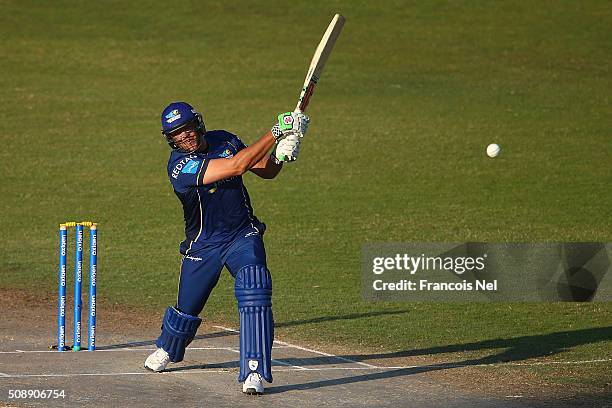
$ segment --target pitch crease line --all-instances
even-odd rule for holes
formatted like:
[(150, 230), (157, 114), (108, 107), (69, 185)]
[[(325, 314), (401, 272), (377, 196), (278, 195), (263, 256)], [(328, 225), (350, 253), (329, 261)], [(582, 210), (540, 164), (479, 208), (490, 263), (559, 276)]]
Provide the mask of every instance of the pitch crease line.
[[(153, 351), (157, 348), (112, 348), (110, 349), (96, 349), (96, 352), (132, 352), (149, 351)], [(58, 350), (23, 350), (17, 349), (14, 351), (4, 351), (0, 352), (0, 354), (9, 354), (32, 353), (58, 353)], [(224, 350), (235, 351), (235, 349), (228, 347), (188, 347), (188, 350)], [(66, 351), (66, 353), (70, 354), (70, 351)]]
[(474, 367), (491, 367), (514, 366), (528, 366), (551, 365), (561, 364), (568, 365), (588, 364), (593, 363), (608, 362), (612, 361), (612, 359), (595, 359), (593, 360), (563, 361), (538, 362), (528, 363), (515, 363), (511, 362), (493, 363), (474, 364), (462, 363), (433, 363), (429, 365), (411, 366), (389, 366), (385, 367), (381, 366), (377, 368), (394, 370), (401, 369), (423, 368), (428, 367), (437, 367), (442, 366), (451, 368)]
[[(308, 352), (325, 356), (341, 360), (349, 363), (361, 365), (365, 367), (372, 368), (380, 368), (376, 366), (366, 363), (353, 360), (343, 357), (338, 356), (328, 353), (307, 348), (299, 346), (289, 343), (278, 340), (274, 340), (274, 342), (279, 344), (285, 346)], [(237, 330), (229, 328), (222, 326), (213, 326), (213, 327), (232, 332), (239, 333)]]
[[(222, 370), (202, 369), (204, 370), (178, 371), (172, 371), (159, 373), (147, 372), (130, 372), (108, 373), (79, 373), (57, 374), (12, 374), (0, 373), (0, 378), (17, 378), (40, 377), (68, 377), (91, 376), (106, 376), (121, 375), (125, 376), (132, 375), (168, 375), (177, 374), (181, 375), (188, 374), (205, 374), (228, 373), (228, 370)], [(383, 371), (388, 370), (413, 369), (417, 368), (434, 367), (442, 364), (430, 364), (432, 365), (410, 366), (376, 367), (334, 367), (312, 368), (305, 369), (294, 366), (283, 368), (279, 368), (274, 371), (278, 372), (313, 371), (356, 371), (379, 370)], [(526, 363), (500, 363), (496, 364), (462, 364), (446, 365), (453, 367), (494, 367), (508, 365), (534, 365)], [(588, 363), (605, 362), (612, 361), (612, 359), (600, 359), (596, 360), (575, 361), (555, 362), (548, 362), (551, 364), (569, 364)]]
[[(281, 361), (273, 359), (271, 359), (271, 361), (281, 365), (286, 366), (292, 367), (301, 370), (308, 370), (310, 369), (306, 368)], [(240, 351), (239, 350), (231, 349), (227, 349), (236, 353), (240, 353)]]
[[(177, 375), (198, 374), (226, 374), (232, 372), (228, 370), (222, 370), (202, 369), (204, 370), (180, 371), (171, 371), (158, 373), (150, 372), (126, 372), (104, 373), (85, 373), (47, 374), (6, 374), (0, 375), (0, 379), (5, 378), (31, 378), (54, 377), (79, 377), (116, 376), (129, 376), (133, 375), (137, 376), (148, 375), (161, 375), (165, 376), (179, 374)], [(275, 369), (275, 372), (317, 371), (351, 371), (356, 370), (360, 371), (375, 370), (385, 370), (380, 368), (354, 367), (320, 368), (305, 369), (290, 367)]]

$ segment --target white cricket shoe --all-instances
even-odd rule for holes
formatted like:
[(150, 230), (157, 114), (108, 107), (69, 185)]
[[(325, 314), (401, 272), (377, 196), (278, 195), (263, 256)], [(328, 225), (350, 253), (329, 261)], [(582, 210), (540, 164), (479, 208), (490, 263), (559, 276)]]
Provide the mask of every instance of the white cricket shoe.
[(167, 352), (163, 348), (159, 348), (150, 355), (149, 355), (144, 364), (144, 367), (149, 370), (156, 372), (160, 372), (164, 370), (170, 361), (170, 358)]
[(243, 384), (243, 393), (251, 395), (263, 394), (264, 388), (263, 381), (259, 373), (250, 373)]

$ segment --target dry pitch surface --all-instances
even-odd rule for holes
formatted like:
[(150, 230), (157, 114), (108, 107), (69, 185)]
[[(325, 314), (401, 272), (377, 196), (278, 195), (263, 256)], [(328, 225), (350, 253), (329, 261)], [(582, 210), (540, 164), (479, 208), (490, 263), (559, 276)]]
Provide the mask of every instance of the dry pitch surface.
[[(26, 293), (2, 291), (2, 310), (22, 313), (3, 313), (0, 329), (0, 402), (9, 406), (121, 406), (144, 407), (156, 405), (161, 399), (175, 406), (202, 406), (214, 401), (216, 406), (277, 406), (290, 407), (313, 406), (366, 406), (370, 407), (425, 406), (513, 407), (534, 406), (587, 406), (606, 404), (605, 400), (581, 399), (543, 400), (536, 395), (520, 395), (510, 388), (494, 392), (478, 383), (494, 370), (502, 370), (504, 365), (482, 365), (466, 366), (449, 362), (436, 364), (403, 360), (382, 360), (375, 357), (353, 359), (280, 341), (274, 344), (274, 383), (268, 386), (266, 395), (257, 397), (242, 395), (236, 381), (238, 361), (238, 335), (233, 329), (209, 324), (202, 327), (196, 339), (187, 351), (185, 360), (163, 373), (151, 373), (142, 367), (144, 359), (153, 349), (159, 323), (157, 316), (133, 315), (134, 311), (115, 305), (100, 305), (100, 315), (104, 316), (99, 334), (98, 351), (91, 353), (85, 351), (60, 353), (48, 349), (55, 339), (55, 306), (50, 299), (37, 299)], [(29, 398), (9, 399), (9, 390), (51, 390), (64, 390), (65, 397), (55, 399)], [(471, 377), (474, 381), (466, 382), (465, 377)]]

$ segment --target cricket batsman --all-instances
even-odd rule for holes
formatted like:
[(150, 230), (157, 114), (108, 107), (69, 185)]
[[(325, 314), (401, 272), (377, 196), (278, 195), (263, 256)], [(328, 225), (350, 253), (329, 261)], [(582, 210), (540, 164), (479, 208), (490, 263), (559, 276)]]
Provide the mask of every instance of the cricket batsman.
[(247, 394), (261, 394), (264, 390), (263, 381), (272, 382), (271, 364), (274, 324), (271, 305), (272, 287), (271, 274), (267, 267), (263, 237), (266, 227), (255, 215), (242, 176), (247, 170), (265, 179), (274, 178), (282, 169), (283, 163), (297, 160), (301, 141), (308, 129), (309, 119), (304, 113), (290, 112), (278, 115), (278, 120), (269, 131), (250, 146), (246, 146), (236, 135), (224, 130), (207, 131), (202, 115), (186, 102), (174, 102), (167, 106), (161, 114), (162, 133), (172, 149), (167, 166), (168, 177), (183, 208), (185, 223), (185, 239), (180, 245), (182, 260), (176, 304), (167, 308), (164, 314), (160, 335), (156, 342), (158, 348), (145, 361), (145, 368), (157, 372), (163, 371), (170, 362), (179, 362), (183, 360), (185, 349), (193, 339), (201, 322), (199, 316), (225, 265), (235, 280), (234, 288), (240, 317), (240, 368), (238, 381), (243, 383), (243, 392)]

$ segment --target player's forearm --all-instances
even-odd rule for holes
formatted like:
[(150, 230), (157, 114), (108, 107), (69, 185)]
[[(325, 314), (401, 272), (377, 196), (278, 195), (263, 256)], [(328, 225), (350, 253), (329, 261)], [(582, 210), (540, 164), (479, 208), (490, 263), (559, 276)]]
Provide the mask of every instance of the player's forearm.
[(270, 130), (253, 144), (242, 150), (235, 155), (233, 159), (237, 167), (242, 174), (251, 169), (267, 155), (269, 151), (274, 145), (276, 141)]
[(252, 168), (250, 169), (253, 173), (262, 178), (267, 179), (272, 179), (276, 177), (283, 167), (283, 163), (281, 162), (277, 163), (271, 159), (271, 155), (266, 155)]

